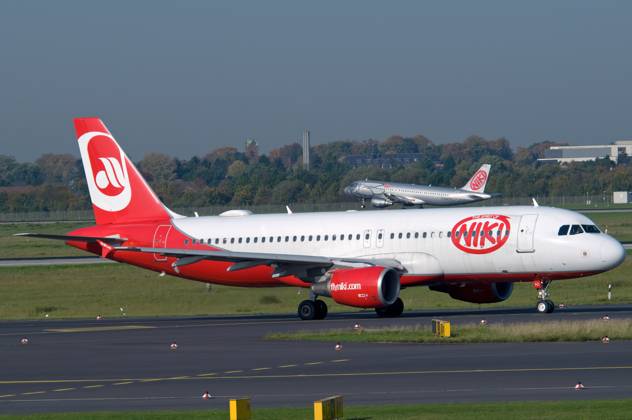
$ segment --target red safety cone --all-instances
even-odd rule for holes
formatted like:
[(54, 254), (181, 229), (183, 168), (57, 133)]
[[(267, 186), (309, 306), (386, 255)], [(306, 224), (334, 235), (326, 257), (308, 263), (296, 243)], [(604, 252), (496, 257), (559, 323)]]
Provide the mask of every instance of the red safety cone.
[(172, 350), (176, 350), (178, 349), (178, 345), (174, 340), (170, 345), (170, 349)]
[(208, 390), (206, 390), (202, 395), (202, 399), (207, 400), (212, 398), (212, 397)]
[(585, 387), (582, 383), (581, 381), (578, 381), (574, 388), (576, 390), (581, 390), (585, 389)]
[(29, 339), (25, 337), (24, 337), (20, 339), (20, 343), (21, 345), (25, 345), (29, 344)]
[(342, 350), (342, 346), (340, 342), (337, 342), (335, 346), (335, 351), (340, 351)]

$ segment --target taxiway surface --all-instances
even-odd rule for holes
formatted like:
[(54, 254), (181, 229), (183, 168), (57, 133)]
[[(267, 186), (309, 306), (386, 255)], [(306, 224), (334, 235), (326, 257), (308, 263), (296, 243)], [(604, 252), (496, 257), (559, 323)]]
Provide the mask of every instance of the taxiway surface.
[[(395, 403), (626, 398), (632, 396), (632, 342), (542, 343), (480, 344), (371, 344), (343, 343), (342, 351), (334, 351), (334, 343), (265, 341), (265, 333), (303, 329), (352, 328), (356, 322), (363, 326), (425, 324), (438, 315), (456, 324), (477, 322), (484, 318), (489, 322), (546, 321), (554, 319), (597, 319), (607, 313), (613, 318), (632, 318), (632, 306), (566, 308), (548, 316), (533, 313), (532, 308), (408, 313), (400, 319), (376, 319), (372, 313), (334, 314), (324, 321), (304, 322), (289, 316), (225, 317), (59, 321), (0, 322), (0, 413), (69, 411), (227, 408), (227, 399), (237, 396), (251, 396), (253, 407), (274, 406), (306, 406), (316, 399), (335, 394), (343, 394), (347, 404), (374, 404)], [(572, 388), (579, 379), (587, 386), (583, 392)], [(201, 395), (207, 389), (215, 398), (202, 401)], [(29, 338), (29, 345), (20, 345), (21, 337)], [(171, 350), (169, 344), (176, 341), (178, 350)]]

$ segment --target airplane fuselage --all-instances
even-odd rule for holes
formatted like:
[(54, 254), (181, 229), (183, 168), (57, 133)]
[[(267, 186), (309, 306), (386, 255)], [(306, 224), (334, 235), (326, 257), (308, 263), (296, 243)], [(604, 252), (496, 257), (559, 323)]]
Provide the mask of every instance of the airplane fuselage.
[(427, 204), (440, 206), (464, 204), (490, 199), (492, 196), (489, 194), (464, 190), (464, 189), (440, 187), (388, 182), (370, 181), (357, 181), (345, 189), (346, 193), (365, 200), (375, 200), (373, 204), (379, 208), (382, 199), (385, 206), (391, 205), (387, 203), (401, 203), (407, 205), (420, 205)]

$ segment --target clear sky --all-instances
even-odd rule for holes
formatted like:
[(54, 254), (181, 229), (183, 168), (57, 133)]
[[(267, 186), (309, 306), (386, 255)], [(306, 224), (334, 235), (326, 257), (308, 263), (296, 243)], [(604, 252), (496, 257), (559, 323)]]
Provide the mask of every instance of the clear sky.
[(632, 136), (632, 2), (628, 1), (331, 1), (223, 1), (44, 1), (4, 0), (0, 5), (0, 153), (31, 161), (45, 152), (78, 154), (71, 121), (74, 116), (100, 116), (135, 161), (151, 150), (186, 158), (229, 144), (242, 148), (246, 137), (255, 137), (264, 151), (297, 140), (305, 127), (311, 129), (314, 143), (345, 139), (384, 138), (392, 134), (412, 135), (421, 133), (438, 143), (459, 141), (471, 134), (508, 138), (514, 147), (544, 140), (563, 140), (574, 144), (605, 143)]

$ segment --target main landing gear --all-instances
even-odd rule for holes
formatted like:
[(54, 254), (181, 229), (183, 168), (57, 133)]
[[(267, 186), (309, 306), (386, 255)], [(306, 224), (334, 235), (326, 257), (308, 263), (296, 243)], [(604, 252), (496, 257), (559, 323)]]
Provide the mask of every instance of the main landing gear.
[(298, 313), (299, 317), (303, 320), (319, 320), (323, 319), (327, 316), (328, 310), (326, 303), (323, 301), (315, 298), (312, 300), (305, 300), (301, 302), (298, 306)]
[(551, 280), (534, 280), (533, 285), (536, 289), (538, 293), (538, 302), (536, 308), (539, 313), (552, 313), (555, 308), (554, 302), (549, 299), (548, 287), (550, 286)]
[(376, 308), (375, 310), (379, 318), (380, 317), (385, 317), (390, 318), (399, 317), (403, 312), (404, 308), (404, 304), (401, 298), (398, 297), (392, 304), (386, 307), (380, 308)]
[(366, 207), (366, 202), (364, 198), (363, 199), (362, 197), (361, 202), (360, 208), (363, 209)]

